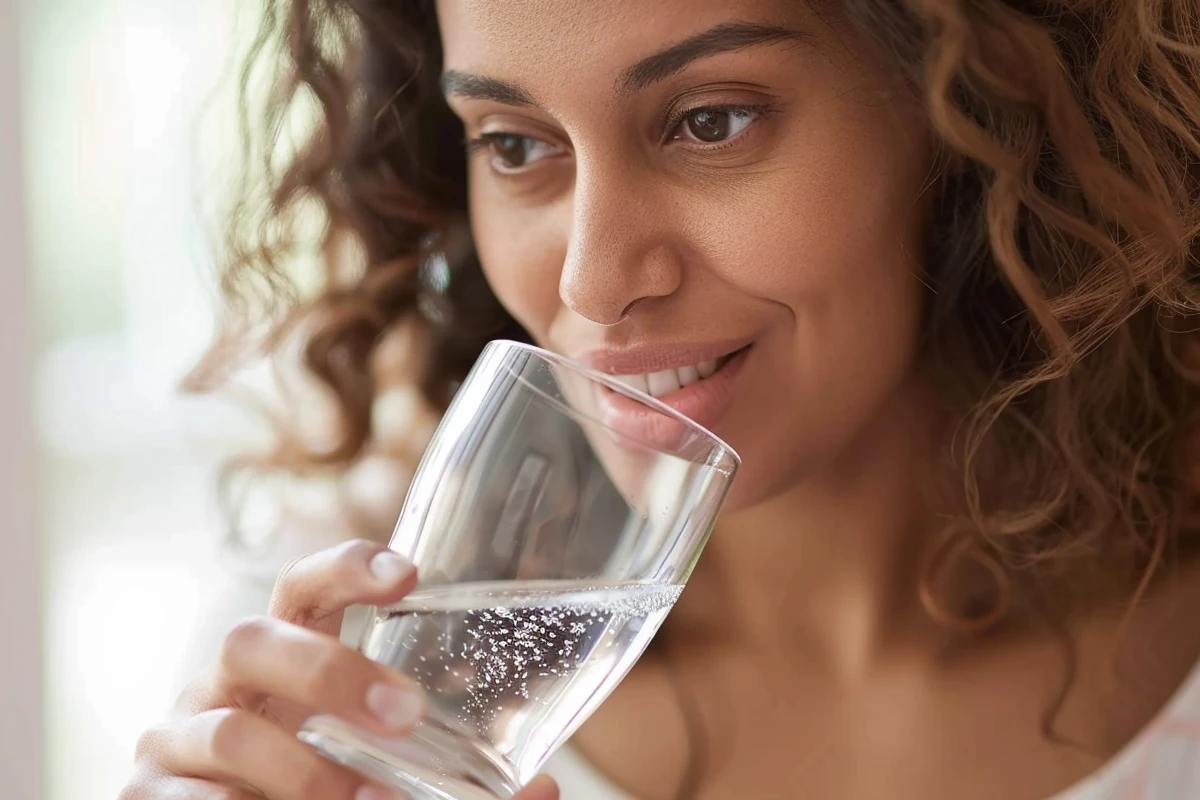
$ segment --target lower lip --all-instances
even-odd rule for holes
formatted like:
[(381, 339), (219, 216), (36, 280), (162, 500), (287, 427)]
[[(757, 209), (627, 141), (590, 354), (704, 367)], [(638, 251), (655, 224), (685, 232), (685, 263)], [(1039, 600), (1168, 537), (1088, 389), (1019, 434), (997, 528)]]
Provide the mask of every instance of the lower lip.
[[(737, 380), (744, 367), (753, 347), (747, 347), (735, 355), (711, 376), (659, 398), (659, 401), (708, 430), (713, 431), (727, 413), (733, 401)], [(643, 442), (662, 447), (678, 446), (682, 443), (680, 425), (677, 420), (671, 419), (638, 401), (606, 387), (601, 393), (604, 423), (617, 432)]]

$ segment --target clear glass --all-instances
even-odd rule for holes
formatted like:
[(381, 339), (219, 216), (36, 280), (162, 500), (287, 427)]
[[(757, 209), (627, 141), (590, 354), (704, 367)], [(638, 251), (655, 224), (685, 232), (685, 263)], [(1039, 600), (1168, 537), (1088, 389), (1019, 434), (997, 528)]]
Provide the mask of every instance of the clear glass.
[(327, 756), (424, 800), (491, 800), (509, 797), (528, 781), (610, 693), (640, 657), (681, 592), (706, 541), (738, 467), (738, 456), (717, 437), (653, 398), (550, 352), (511, 342), (490, 343), (456, 395), (414, 478), (390, 546), (418, 565), (419, 588), (395, 608), (374, 609), (360, 646), (366, 655), (415, 679), (429, 695), (429, 715), (409, 739), (378, 740), (331, 716), (312, 717), (299, 735)]

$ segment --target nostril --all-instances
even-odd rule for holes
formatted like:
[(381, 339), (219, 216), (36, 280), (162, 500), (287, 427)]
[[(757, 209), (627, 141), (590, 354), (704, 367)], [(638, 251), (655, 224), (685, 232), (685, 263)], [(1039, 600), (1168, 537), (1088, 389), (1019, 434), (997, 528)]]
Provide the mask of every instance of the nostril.
[(603, 292), (583, 286), (568, 285), (564, 283), (560, 288), (559, 294), (563, 304), (585, 320), (606, 327), (618, 326), (628, 317), (631, 310), (639, 301), (637, 299), (622, 306), (620, 297), (606, 296)]
[(624, 322), (629, 316), (629, 308), (632, 308), (632, 304), (624, 311), (614, 318), (610, 317), (605, 319), (603, 314), (590, 314), (577, 307), (568, 304), (576, 314), (593, 323), (605, 327), (614, 327)]

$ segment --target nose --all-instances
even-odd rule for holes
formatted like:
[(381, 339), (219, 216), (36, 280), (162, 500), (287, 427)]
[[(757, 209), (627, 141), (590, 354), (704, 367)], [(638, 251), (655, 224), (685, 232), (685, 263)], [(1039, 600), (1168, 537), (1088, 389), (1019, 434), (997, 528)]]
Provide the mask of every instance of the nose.
[(576, 177), (569, 239), (559, 285), (560, 298), (567, 307), (588, 320), (607, 326), (615, 325), (628, 317), (635, 305), (671, 295), (681, 286), (683, 266), (678, 249), (673, 243), (670, 223), (671, 215), (655, 195), (652, 187), (638, 186), (635, 178), (626, 171), (589, 174), (580, 169)]

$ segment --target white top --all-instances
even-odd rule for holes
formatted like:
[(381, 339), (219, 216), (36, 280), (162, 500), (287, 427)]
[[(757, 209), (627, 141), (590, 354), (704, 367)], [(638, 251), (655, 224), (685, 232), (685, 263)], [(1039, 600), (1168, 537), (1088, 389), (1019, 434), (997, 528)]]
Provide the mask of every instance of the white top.
[[(1200, 797), (1200, 663), (1171, 700), (1145, 729), (1103, 767), (1092, 775), (1048, 800), (1187, 800)], [(568, 746), (559, 750), (546, 765), (546, 771), (558, 780), (564, 800), (635, 800), (601, 775), (579, 754)]]
[[(1185, 800), (1200, 799), (1200, 668), (1200, 663), (1150, 724), (1103, 767), (1081, 782), (1047, 800)], [(206, 613), (207, 623), (198, 633), (182, 682), (215, 657), (224, 634), (238, 618), (262, 612), (267, 604), (270, 586), (239, 580), (214, 596), (214, 606)], [(547, 764), (545, 770), (560, 782), (563, 800), (636, 800), (616, 787), (568, 745), (560, 749)], [(344, 633), (344, 640), (354, 636)]]

